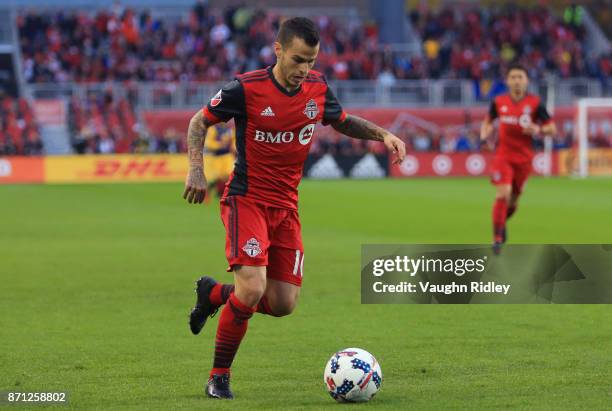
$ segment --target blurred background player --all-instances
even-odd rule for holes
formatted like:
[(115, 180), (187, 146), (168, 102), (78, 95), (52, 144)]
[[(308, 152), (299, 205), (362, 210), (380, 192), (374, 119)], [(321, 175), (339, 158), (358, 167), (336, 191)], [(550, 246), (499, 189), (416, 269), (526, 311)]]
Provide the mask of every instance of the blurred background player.
[(220, 199), (233, 168), (235, 159), (235, 129), (224, 123), (220, 123), (208, 128), (204, 148), (204, 169), (208, 182), (208, 186), (207, 195), (205, 201), (209, 203), (211, 196), (211, 192), (210, 188), (214, 187)]
[(527, 92), (529, 82), (527, 70), (522, 65), (512, 64), (507, 71), (506, 80), (509, 93), (497, 96), (491, 103), (488, 115), (484, 120), (481, 127), (481, 141), (487, 140), (492, 136), (494, 128), (493, 121), (498, 118), (499, 137), (492, 168), (491, 182), (496, 186), (496, 194), (492, 212), (493, 228), (493, 246), (495, 253), (499, 253), (507, 238), (506, 221), (515, 213), (518, 206), (518, 200), (532, 168), (532, 162), (534, 154), (533, 145), (533, 137), (548, 135), (553, 136), (556, 132), (556, 128), (540, 97)]

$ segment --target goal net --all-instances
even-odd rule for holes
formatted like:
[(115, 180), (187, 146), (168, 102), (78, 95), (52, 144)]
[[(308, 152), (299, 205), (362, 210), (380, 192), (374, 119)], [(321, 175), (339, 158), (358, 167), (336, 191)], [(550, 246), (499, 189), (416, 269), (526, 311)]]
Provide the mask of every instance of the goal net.
[(590, 175), (607, 175), (612, 176), (612, 98), (583, 98), (578, 101), (574, 128), (575, 136), (574, 150), (575, 156), (571, 156), (569, 167), (571, 174), (581, 177), (586, 177)]

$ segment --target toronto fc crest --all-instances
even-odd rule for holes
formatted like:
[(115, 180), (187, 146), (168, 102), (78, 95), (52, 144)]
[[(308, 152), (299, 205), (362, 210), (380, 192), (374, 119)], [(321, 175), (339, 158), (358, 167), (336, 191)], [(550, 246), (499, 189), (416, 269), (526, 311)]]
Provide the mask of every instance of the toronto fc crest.
[(308, 118), (312, 120), (312, 119), (316, 118), (319, 112), (318, 107), (314, 99), (310, 99), (306, 105), (304, 112), (304, 113)]
[(254, 238), (250, 238), (243, 247), (242, 249), (245, 253), (251, 257), (255, 257), (261, 253), (261, 249), (259, 245), (259, 242)]
[(222, 99), (222, 90), (219, 90), (216, 95), (211, 98), (210, 103), (211, 107), (215, 107), (219, 105), (221, 103)]

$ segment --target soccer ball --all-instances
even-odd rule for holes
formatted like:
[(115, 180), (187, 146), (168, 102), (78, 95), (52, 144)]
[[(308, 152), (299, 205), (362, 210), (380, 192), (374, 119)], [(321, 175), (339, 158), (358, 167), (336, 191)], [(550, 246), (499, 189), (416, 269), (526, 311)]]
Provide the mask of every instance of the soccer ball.
[(372, 354), (360, 348), (348, 348), (337, 352), (328, 360), (324, 373), (324, 382), (332, 398), (339, 402), (365, 402), (370, 400), (379, 390), (381, 386), (383, 378), (380, 365)]

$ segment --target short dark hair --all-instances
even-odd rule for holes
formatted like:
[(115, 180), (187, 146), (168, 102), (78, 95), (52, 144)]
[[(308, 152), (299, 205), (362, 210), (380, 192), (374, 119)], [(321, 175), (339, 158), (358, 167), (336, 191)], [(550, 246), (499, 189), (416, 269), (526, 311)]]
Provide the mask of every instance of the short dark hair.
[(506, 72), (506, 78), (510, 73), (510, 72), (514, 70), (518, 70), (523, 71), (528, 78), (529, 78), (529, 74), (527, 68), (521, 64), (519, 63), (513, 63), (511, 64), (510, 64)]
[(309, 47), (315, 47), (319, 42), (319, 35), (314, 24), (310, 19), (302, 17), (296, 17), (285, 20), (281, 25), (277, 37), (277, 41), (284, 47), (290, 45), (294, 37), (297, 37), (303, 40)]

